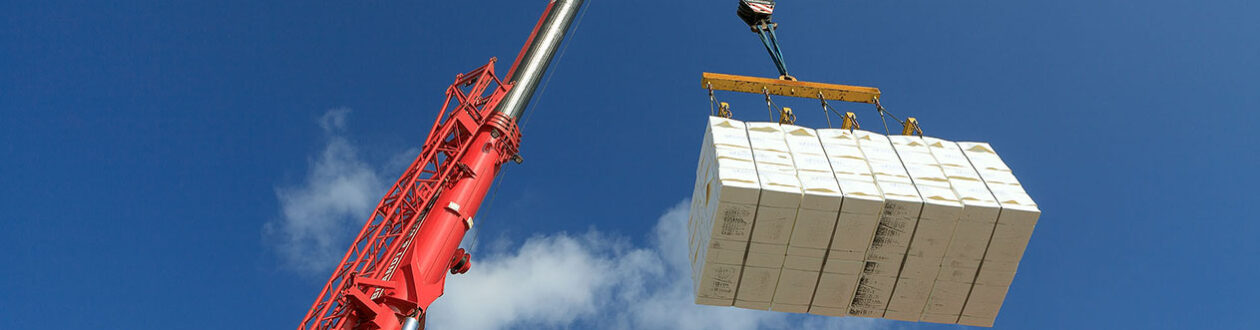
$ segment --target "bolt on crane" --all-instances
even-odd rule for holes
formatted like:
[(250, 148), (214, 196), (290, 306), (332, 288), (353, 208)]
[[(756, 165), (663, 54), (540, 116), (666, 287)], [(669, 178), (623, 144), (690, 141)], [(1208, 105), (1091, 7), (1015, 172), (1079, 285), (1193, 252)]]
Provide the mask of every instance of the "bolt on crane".
[(520, 163), (521, 132), (517, 122), (529, 103), (584, 0), (551, 0), (508, 73), (502, 79), (494, 72), (496, 59), (467, 73), (459, 74), (447, 89), (445, 101), (423, 145), (422, 151), (378, 204), (300, 324), (297, 329), (413, 330), (422, 328), (428, 306), (442, 295), (447, 274), (462, 274), (470, 269), (471, 256), (459, 246), (464, 236), (474, 225), (473, 219), (503, 164), (509, 161)]

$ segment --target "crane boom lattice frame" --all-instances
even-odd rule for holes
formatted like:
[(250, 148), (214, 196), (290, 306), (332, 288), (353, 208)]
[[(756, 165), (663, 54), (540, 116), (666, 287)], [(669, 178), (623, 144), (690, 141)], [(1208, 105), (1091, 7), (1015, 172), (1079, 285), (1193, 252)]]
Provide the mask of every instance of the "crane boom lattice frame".
[(518, 163), (521, 132), (516, 122), (529, 103), (584, 0), (551, 0), (505, 79), (500, 79), (494, 71), (495, 59), (471, 72), (460, 74), (446, 90), (445, 101), (423, 145), (422, 151), (377, 206), (307, 313), (298, 329), (374, 330), (421, 329), (428, 306), (443, 294), (446, 273), (459, 274), (469, 270), (471, 256), (458, 246), (473, 224), (473, 219), (503, 164), (514, 159)]
[[(500, 81), (494, 74), (494, 61), (465, 74), (458, 75), (455, 81), (446, 91), (446, 100), (424, 144), (423, 151), (382, 199), (325, 286), (299, 329), (341, 329), (355, 326), (347, 316), (354, 309), (369, 315), (409, 313), (419, 306), (409, 300), (426, 288), (414, 287), (406, 292), (393, 280), (408, 253), (422, 221), (433, 208), (440, 191), (453, 188), (457, 181), (477, 175), (466, 166), (453, 160), (464, 159), (478, 132), (488, 129), (498, 132), (499, 137), (490, 145), (499, 156), (494, 162), (496, 167), (518, 153), (520, 133), (514, 121), (494, 111), (511, 86)], [(384, 296), (384, 306), (372, 302)], [(441, 283), (437, 283), (437, 295), (441, 294)], [(397, 310), (380, 310), (387, 306)]]

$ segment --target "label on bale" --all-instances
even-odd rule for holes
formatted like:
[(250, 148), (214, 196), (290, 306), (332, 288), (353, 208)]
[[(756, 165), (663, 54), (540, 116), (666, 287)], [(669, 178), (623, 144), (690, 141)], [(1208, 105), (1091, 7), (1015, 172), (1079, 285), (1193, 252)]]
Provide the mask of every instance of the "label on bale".
[(860, 280), (851, 305), (849, 315), (865, 317), (882, 317), (887, 304), (887, 299), (893, 286), (895, 281), (895, 277), (870, 276), (864, 276)]
[(888, 256), (873, 252), (878, 251), (901, 249), (900, 254), (904, 254), (904, 248), (906, 248), (918, 217), (920, 208), (916, 205), (906, 205), (902, 203), (889, 202), (885, 205), (871, 245), (872, 255), (882, 259), (867, 259), (871, 260), (882, 261)]
[(735, 297), (735, 291), (742, 266), (736, 265), (710, 264), (704, 266), (706, 269), (705, 275), (707, 280), (702, 282), (702, 286), (698, 291), (698, 296), (716, 298), (725, 298), (729, 299)]
[(721, 213), (721, 222), (719, 230), (719, 235), (732, 238), (747, 238), (750, 234), (749, 230), (756, 209), (755, 205), (731, 204), (725, 206)]

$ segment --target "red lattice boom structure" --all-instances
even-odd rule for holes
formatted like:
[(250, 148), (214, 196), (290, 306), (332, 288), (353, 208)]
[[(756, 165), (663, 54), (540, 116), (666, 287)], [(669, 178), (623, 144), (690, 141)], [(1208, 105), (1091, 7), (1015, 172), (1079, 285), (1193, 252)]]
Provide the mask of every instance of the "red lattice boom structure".
[(458, 246), (473, 224), (473, 219), (503, 164), (512, 159), (519, 163), (520, 131), (516, 122), (529, 103), (583, 0), (551, 0), (505, 79), (500, 79), (494, 72), (495, 59), (471, 72), (460, 74), (445, 92), (446, 98), (418, 156), (380, 202), (317, 297), (297, 329), (375, 330), (422, 329), (425, 314), (430, 304), (443, 294), (446, 273), (460, 274), (469, 270), (471, 256)]
[(494, 58), (489, 63), (470, 72), (457, 76), (455, 81), (446, 91), (446, 99), (420, 154), (380, 202), (306, 315), (298, 329), (396, 329), (404, 316), (415, 316), (442, 294), (446, 272), (461, 273), (468, 270), (470, 256), (457, 246), (473, 223), (472, 219), (500, 166), (517, 155), (521, 135), (513, 119), (494, 111), (511, 86), (502, 82), (494, 73)]

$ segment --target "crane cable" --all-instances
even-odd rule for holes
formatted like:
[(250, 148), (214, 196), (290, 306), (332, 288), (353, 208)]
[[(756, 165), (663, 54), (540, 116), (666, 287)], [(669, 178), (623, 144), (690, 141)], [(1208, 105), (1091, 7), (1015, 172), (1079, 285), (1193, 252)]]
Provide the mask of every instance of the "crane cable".
[(712, 84), (708, 83), (706, 87), (708, 91), (708, 94), (710, 102), (710, 116), (714, 116), (716, 113), (714, 109), (717, 102), (716, 99), (715, 95), (712, 88)]
[[(878, 98), (873, 101), (875, 103), (877, 112), (881, 117), (881, 121), (885, 129), (885, 134), (892, 134), (886, 122), (885, 116), (890, 117), (896, 121), (905, 125), (903, 121), (894, 114), (883, 107)], [(829, 116), (833, 113), (840, 118), (844, 118), (845, 116), (832, 106), (824, 99), (820, 95), (820, 99), (825, 111), (824, 114), (827, 118), (828, 126), (831, 127)], [(916, 131), (919, 136), (923, 136), (923, 131), (920, 125)]]
[(774, 121), (773, 115), (775, 107), (772, 102), (771, 98), (768, 93), (768, 91), (764, 86), (762, 89), (765, 100), (768, 110), (769, 121)]
[[(886, 116), (903, 125), (906, 125), (903, 121), (890, 111), (883, 107), (879, 100), (875, 98), (876, 111), (880, 115), (882, 123), (885, 129), (885, 134), (890, 136), (891, 132), (887, 124)], [(830, 115), (834, 114), (842, 119), (846, 117), (833, 107), (820, 93), (820, 101), (824, 110), (824, 115), (829, 128), (833, 126), (830, 121)], [(782, 116), (782, 108), (775, 104), (770, 96), (767, 89), (763, 88), (763, 94), (767, 105), (767, 109), (770, 121), (774, 121), (774, 110), (779, 109)], [(710, 85), (708, 88), (708, 94), (710, 101), (710, 115), (714, 114), (714, 104), (718, 103)], [(919, 136), (923, 136), (923, 131), (920, 125), (916, 130)]]
[[(886, 121), (884, 118), (885, 114), (904, 126), (905, 122), (900, 119), (881, 105), (879, 99), (875, 99), (874, 102), (877, 111), (880, 115), (887, 134), (891, 134), (888, 128)], [(920, 125), (916, 130), (919, 136), (923, 136), (923, 131)]]
[(564, 42), (560, 52), (552, 63), (553, 67), (547, 74), (542, 86), (536, 94), (534, 103), (528, 109), (525, 115), (524, 121), (519, 125), (522, 130), (526, 127), (539, 106), (548, 87), (551, 80), (559, 69), (558, 63), (562, 61), (567, 52), (567, 48), (573, 43), (577, 36), (584, 18), (589, 9), (595, 1), (591, 0), (586, 2), (581, 11), (569, 34), (568, 40)]
[[(531, 104), (526, 112), (524, 120), (520, 122), (519, 128), (523, 131), (528, 124), (534, 113), (538, 111), (539, 106), (550, 82), (559, 68), (557, 64), (561, 62), (567, 52), (567, 48), (572, 44), (576, 37), (585, 16), (594, 1), (595, 0), (591, 0), (586, 2), (572, 28), (568, 38), (560, 52), (552, 63), (553, 67), (547, 74), (545, 79), (541, 87), (534, 98), (536, 100)], [(496, 178), (490, 190), (490, 199), (480, 211), (483, 212), (490, 209), (494, 202), (500, 187), (506, 175), (496, 175)], [(474, 230), (471, 238), (470, 249), (476, 246), (481, 226), (477, 226)], [(503, 167), (499, 174), (505, 173), (508, 167)], [(485, 219), (483, 217), (482, 221), (484, 226)]]
[[(878, 100), (876, 104), (877, 108), (877, 111), (879, 114), (887, 135), (891, 134), (885, 119), (885, 109), (881, 106), (879, 105)], [(888, 115), (891, 116), (891, 114)]]
[(782, 78), (790, 78), (786, 65), (777, 40), (777, 36), (774, 31), (777, 27), (777, 24), (763, 20), (753, 27), (754, 32), (758, 34), (765, 47), (770, 54), (773, 61)]
[(830, 114), (828, 111), (829, 106), (821, 91), (818, 94), (822, 107), (824, 111), (824, 117), (826, 120), (828, 127), (828, 128), (832, 128), (832, 124), (830, 120)]
[[(708, 94), (710, 102), (710, 116), (716, 116), (729, 119), (733, 117), (733, 114), (730, 110), (729, 104), (725, 102), (719, 102), (716, 97), (712, 88), (712, 84), (711, 83), (706, 86), (708, 90)], [(713, 111), (716, 104), (716, 112)]]

